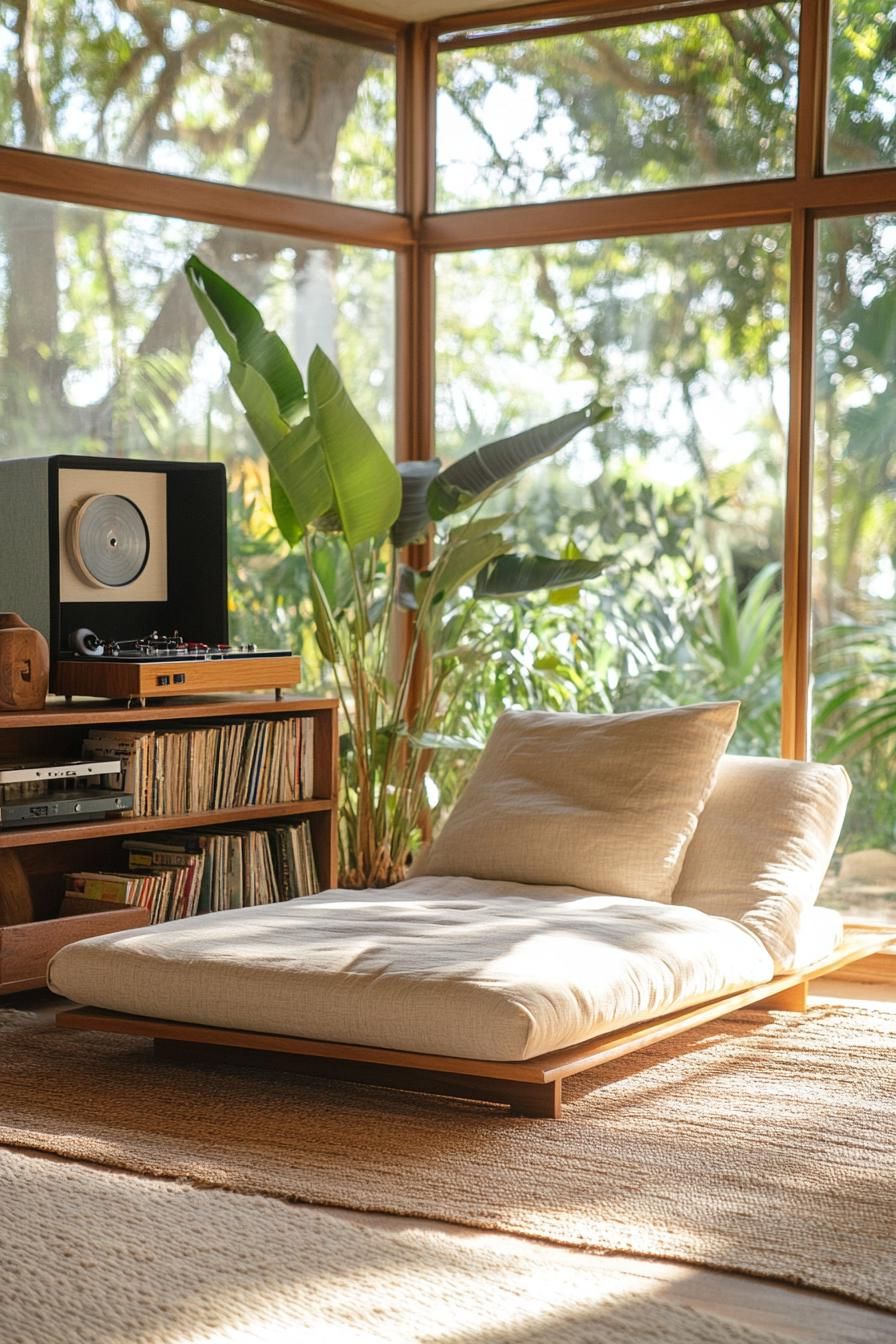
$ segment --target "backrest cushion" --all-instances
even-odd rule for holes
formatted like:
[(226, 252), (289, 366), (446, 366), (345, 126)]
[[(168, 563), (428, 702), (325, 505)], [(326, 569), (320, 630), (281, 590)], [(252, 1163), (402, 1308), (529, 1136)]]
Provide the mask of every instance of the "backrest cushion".
[(737, 701), (615, 715), (590, 715), (513, 710), (499, 718), (468, 785), (425, 859), (425, 873), (550, 885), (569, 885), (600, 893), (669, 902), (689, 842), (714, 780), (717, 765), (737, 722)]
[(800, 915), (814, 904), (839, 835), (851, 787), (847, 772), (840, 766), (762, 758), (727, 756), (720, 763), (717, 778), (687, 852), (672, 901), (743, 923), (760, 939), (780, 972), (793, 968)]

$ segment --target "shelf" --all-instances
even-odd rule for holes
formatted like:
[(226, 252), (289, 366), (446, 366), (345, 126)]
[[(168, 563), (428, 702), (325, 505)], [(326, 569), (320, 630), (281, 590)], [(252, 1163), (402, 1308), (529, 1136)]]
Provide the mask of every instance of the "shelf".
[(251, 806), (168, 816), (136, 817), (119, 817), (98, 821), (17, 829), (0, 833), (0, 849), (17, 848), (68, 841), (180, 829), (198, 829), (237, 822), (260, 821), (331, 811), (336, 807), (333, 799), (316, 798), (263, 806)]
[(108, 723), (148, 723), (209, 718), (228, 718), (250, 716), (287, 715), (334, 709), (338, 703), (335, 699), (324, 697), (291, 696), (278, 700), (249, 695), (236, 697), (207, 695), (200, 697), (173, 697), (167, 701), (155, 700), (144, 707), (129, 707), (124, 704), (86, 698), (77, 698), (70, 703), (59, 697), (50, 697), (42, 710), (3, 713), (0, 717), (0, 728), (36, 728), (93, 725)]
[[(251, 693), (236, 695), (179, 696), (138, 707), (81, 696), (68, 702), (61, 696), (50, 697), (42, 711), (0, 712), (0, 760), (62, 759), (78, 752), (82, 731), (90, 727), (122, 725), (166, 729), (225, 720), (306, 715), (314, 719), (313, 798), (164, 816), (113, 816), (0, 831), (0, 856), (26, 890), (33, 921), (0, 931), (0, 995), (44, 985), (48, 956), (68, 942), (106, 930), (102, 921), (124, 917), (120, 913), (57, 917), (67, 871), (103, 869), (121, 862), (119, 842), (129, 837), (188, 830), (204, 832), (235, 824), (254, 829), (276, 821), (296, 822), (307, 817), (320, 886), (324, 891), (337, 884), (338, 700), (295, 693), (281, 699)], [(127, 908), (128, 918), (138, 911)]]

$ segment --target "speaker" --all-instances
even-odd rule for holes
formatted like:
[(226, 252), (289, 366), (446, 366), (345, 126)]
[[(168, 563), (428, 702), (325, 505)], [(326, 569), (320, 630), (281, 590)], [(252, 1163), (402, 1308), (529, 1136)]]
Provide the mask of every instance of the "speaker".
[(228, 644), (227, 520), (226, 473), (223, 464), (141, 461), (60, 455), (0, 462), (0, 610), (15, 611), (48, 639), (51, 660), (50, 689), (55, 690), (55, 668), (60, 655), (68, 652), (76, 632), (90, 629), (106, 640), (137, 640), (156, 630), (210, 645)]

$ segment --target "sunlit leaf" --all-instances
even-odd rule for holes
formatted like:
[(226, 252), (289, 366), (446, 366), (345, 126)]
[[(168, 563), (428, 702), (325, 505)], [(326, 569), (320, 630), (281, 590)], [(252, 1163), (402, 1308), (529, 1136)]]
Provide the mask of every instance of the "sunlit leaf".
[(285, 344), (277, 334), (266, 329), (258, 309), (242, 294), (196, 256), (191, 255), (184, 267), (192, 292), (214, 334), (230, 360), (252, 366), (267, 383), (275, 396), (280, 415), (289, 421), (304, 408), (306, 397), (302, 376)]
[(598, 560), (568, 560), (536, 555), (505, 554), (499, 557), (479, 574), (475, 586), (476, 595), (482, 597), (517, 597), (543, 589), (555, 589), (582, 583), (600, 576), (614, 557), (605, 557)]
[(320, 348), (316, 346), (309, 364), (309, 395), (311, 415), (318, 431), (332, 488), (334, 505), (349, 546), (386, 535), (398, 516), (401, 505), (401, 478), (367, 423), (350, 399), (337, 368)]
[(581, 409), (502, 440), (485, 445), (444, 469), (433, 479), (428, 492), (429, 514), (435, 519), (441, 519), (483, 499), (508, 483), (525, 468), (559, 450), (585, 428), (599, 423), (609, 417), (612, 409), (594, 401)]

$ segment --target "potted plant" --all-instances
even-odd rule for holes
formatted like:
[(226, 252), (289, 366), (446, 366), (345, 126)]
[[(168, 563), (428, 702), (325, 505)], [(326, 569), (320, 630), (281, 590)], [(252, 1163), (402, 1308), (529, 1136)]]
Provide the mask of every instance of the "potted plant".
[[(184, 266), (193, 295), (229, 362), (229, 381), (269, 462), (272, 505), (279, 530), (289, 545), (302, 547), (308, 570), (316, 637), (323, 658), (331, 665), (344, 716), (340, 826), (341, 882), (352, 887), (385, 886), (402, 879), (423, 816), (431, 761), (442, 751), (476, 746), (451, 730), (450, 695), (466, 671), (472, 651), (464, 642), (465, 615), (471, 604), (460, 597), (510, 599), (541, 589), (568, 590), (601, 573), (609, 560), (581, 557), (573, 548), (562, 558), (515, 553), (504, 530), (512, 515), (481, 516), (487, 499), (529, 465), (557, 451), (583, 429), (605, 420), (611, 411), (596, 401), (554, 420), (479, 449), (443, 469), (438, 460), (394, 465), (349, 397), (336, 366), (318, 346), (312, 354), (305, 380), (281, 338), (266, 329), (256, 308), (241, 293), (194, 255)], [(415, 569), (406, 561), (406, 546), (427, 537), (433, 539), (426, 565)]]

